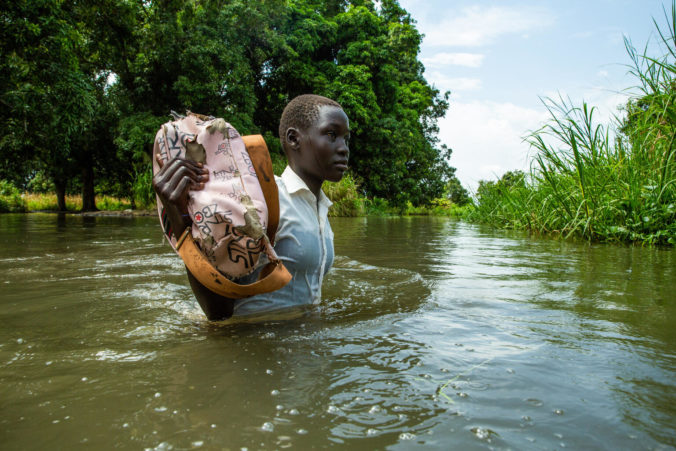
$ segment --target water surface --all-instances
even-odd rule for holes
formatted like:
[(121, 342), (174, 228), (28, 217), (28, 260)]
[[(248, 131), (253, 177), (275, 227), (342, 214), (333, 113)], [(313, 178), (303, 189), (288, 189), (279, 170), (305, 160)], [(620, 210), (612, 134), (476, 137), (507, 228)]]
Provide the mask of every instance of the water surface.
[(156, 218), (94, 218), (33, 214), (0, 216), (0, 446), (4, 449), (150, 448), (163, 449), (303, 449), (327, 447), (358, 449), (670, 449), (676, 446), (676, 256), (673, 250), (563, 242), (501, 232), (439, 218), (333, 218), (337, 259), (323, 289), (324, 300), (309, 316), (289, 321), (227, 326), (207, 322), (194, 302), (180, 260), (163, 240)]

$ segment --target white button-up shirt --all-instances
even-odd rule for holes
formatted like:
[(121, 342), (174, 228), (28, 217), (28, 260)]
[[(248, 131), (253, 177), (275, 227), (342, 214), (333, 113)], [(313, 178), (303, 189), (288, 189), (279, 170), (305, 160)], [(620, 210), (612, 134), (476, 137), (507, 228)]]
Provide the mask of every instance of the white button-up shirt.
[[(321, 289), (323, 278), (332, 265), (334, 256), (333, 235), (328, 219), (328, 210), (332, 203), (321, 190), (318, 200), (305, 183), (288, 165), (281, 177), (275, 177), (279, 190), (280, 216), (274, 249), (293, 277), (290, 283), (275, 292), (261, 294), (235, 301), (233, 317), (237, 317), (292, 309), (319, 303), (321, 296)], [(243, 282), (249, 284), (258, 278), (257, 270)]]

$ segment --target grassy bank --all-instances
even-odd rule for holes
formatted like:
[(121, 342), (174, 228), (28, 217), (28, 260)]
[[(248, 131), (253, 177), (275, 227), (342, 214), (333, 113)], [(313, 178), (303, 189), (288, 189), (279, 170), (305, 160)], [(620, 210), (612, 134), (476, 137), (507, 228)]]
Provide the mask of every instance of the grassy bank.
[(455, 204), (445, 197), (433, 200), (431, 204), (426, 206), (414, 206), (409, 202), (405, 207), (397, 207), (390, 204), (386, 199), (378, 198), (368, 198), (361, 194), (359, 185), (349, 173), (344, 178), (338, 183), (325, 182), (323, 186), (324, 191), (333, 203), (329, 215), (333, 217), (380, 216), (443, 216), (460, 218), (466, 215), (471, 206), (461, 207)]
[(676, 7), (672, 7), (668, 28), (657, 31), (668, 53), (659, 58), (638, 53), (627, 40), (626, 47), (633, 62), (631, 72), (639, 80), (635, 90), (636, 94), (625, 107), (626, 117), (608, 125), (596, 122), (594, 108), (587, 105), (575, 106), (565, 99), (545, 100), (551, 119), (543, 128), (531, 134), (528, 140), (535, 153), (529, 174), (511, 172), (497, 182), (481, 182), (477, 193), (478, 201), (476, 208), (469, 213), (468, 219), (500, 227), (528, 229), (540, 233), (583, 237), (591, 240), (646, 243), (651, 244), (676, 244), (676, 48)]
[[(446, 199), (437, 199), (430, 206), (416, 207), (409, 204), (404, 208), (396, 208), (390, 205), (386, 200), (378, 198), (370, 199), (361, 194), (359, 185), (351, 175), (347, 174), (340, 183), (325, 182), (323, 189), (333, 204), (329, 215), (333, 217), (381, 216), (418, 215), (428, 215), (458, 217), (463, 216), (468, 209), (464, 207), (459, 207)], [(54, 211), (58, 210), (56, 195), (52, 193), (22, 193), (16, 188), (0, 180), (0, 213), (7, 212)], [(132, 209), (132, 202), (128, 199), (100, 195), (96, 197), (96, 207), (102, 211), (122, 211)], [(68, 211), (79, 211), (82, 207), (82, 199), (78, 196), (66, 195), (66, 204)], [(142, 203), (137, 199), (135, 207), (145, 210), (154, 210), (156, 206), (152, 203)]]
[[(58, 211), (56, 194), (50, 193), (21, 193), (17, 191), (10, 194), (0, 193), (0, 213), (13, 212), (52, 211)], [(132, 208), (131, 202), (127, 199), (121, 199), (109, 196), (97, 196), (96, 201), (96, 205), (99, 210), (106, 211), (124, 211)], [(82, 207), (82, 200), (80, 196), (66, 195), (66, 206), (68, 211), (80, 211)]]

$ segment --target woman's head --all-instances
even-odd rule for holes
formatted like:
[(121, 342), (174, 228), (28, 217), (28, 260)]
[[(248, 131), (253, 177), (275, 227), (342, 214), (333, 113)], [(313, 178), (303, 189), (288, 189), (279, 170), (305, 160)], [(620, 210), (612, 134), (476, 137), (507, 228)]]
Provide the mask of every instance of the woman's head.
[(343, 109), (338, 102), (323, 96), (311, 94), (304, 94), (296, 97), (289, 102), (284, 109), (280, 119), (279, 130), (279, 136), (284, 152), (288, 154), (288, 143), (286, 137), (286, 133), (289, 128), (294, 128), (300, 131), (306, 131), (310, 126), (314, 124), (319, 115), (319, 111), (322, 106), (331, 106)]
[(291, 167), (303, 180), (316, 196), (324, 180), (336, 182), (340, 180), (347, 169), (349, 154), (349, 140), (350, 136), (349, 121), (341, 106), (336, 102), (325, 97), (314, 95), (303, 95), (292, 100), (286, 107), (280, 121), (280, 138)]

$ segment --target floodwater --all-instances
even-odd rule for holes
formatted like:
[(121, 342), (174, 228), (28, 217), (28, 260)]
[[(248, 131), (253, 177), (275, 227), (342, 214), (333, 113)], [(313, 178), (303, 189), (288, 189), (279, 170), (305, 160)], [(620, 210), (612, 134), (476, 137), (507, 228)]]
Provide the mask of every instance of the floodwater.
[(492, 230), (439, 218), (333, 218), (337, 259), (324, 284), (324, 302), (303, 318), (260, 324), (221, 325), (207, 322), (191, 296), (180, 260), (163, 241), (157, 219), (32, 215), (0, 215), (0, 447), (4, 450), (53, 449), (303, 449), (333, 447), (340, 449), (673, 449), (676, 445), (676, 255), (675, 250), (564, 242)]

